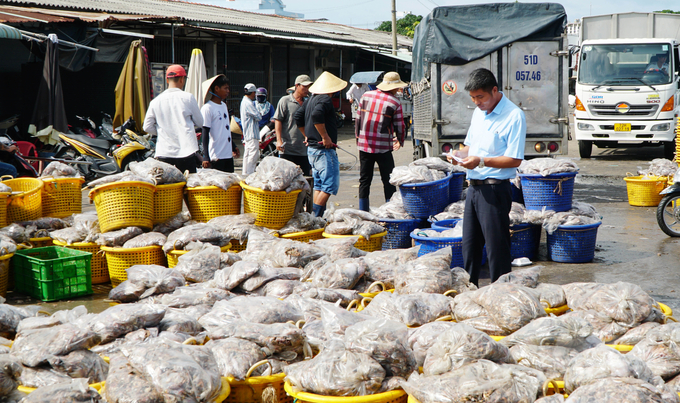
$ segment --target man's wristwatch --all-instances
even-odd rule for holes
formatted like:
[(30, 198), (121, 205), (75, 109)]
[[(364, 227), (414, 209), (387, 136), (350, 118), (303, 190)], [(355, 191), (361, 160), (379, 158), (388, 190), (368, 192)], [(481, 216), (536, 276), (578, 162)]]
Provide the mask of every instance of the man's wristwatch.
[(484, 168), (485, 166), (484, 162), (484, 158), (482, 157), (480, 157), (480, 161), (477, 167), (480, 168)]

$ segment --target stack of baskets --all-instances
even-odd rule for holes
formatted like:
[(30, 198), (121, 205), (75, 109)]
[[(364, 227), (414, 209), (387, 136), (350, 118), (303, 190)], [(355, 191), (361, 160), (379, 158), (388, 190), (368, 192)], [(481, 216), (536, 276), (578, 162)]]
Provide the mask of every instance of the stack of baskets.
[(105, 260), (107, 267), (107, 278), (110, 278), (111, 284), (114, 288), (127, 279), (127, 274), (126, 269), (135, 265), (153, 265), (166, 266), (166, 256), (161, 246), (153, 246), (134, 248), (125, 248), (101, 246), (101, 249), (105, 255)]
[(104, 284), (109, 282), (110, 278), (107, 262), (107, 260), (101, 251), (101, 247), (99, 244), (92, 242), (77, 242), (70, 245), (57, 240), (53, 240), (54, 245), (65, 247), (71, 249), (89, 253), (92, 255), (90, 264), (91, 274), (91, 284)]
[(243, 190), (244, 208), (244, 213), (254, 213), (256, 217), (255, 225), (261, 226), (272, 229), (280, 229), (293, 217), (298, 196), (301, 190), (294, 190), (289, 193), (282, 191), (267, 191), (247, 185), (243, 180), (240, 184)]
[(186, 204), (193, 220), (201, 222), (206, 222), (213, 218), (220, 216), (240, 214), (241, 208), (241, 186), (237, 184), (225, 190), (216, 186), (203, 186), (190, 188), (186, 188)]

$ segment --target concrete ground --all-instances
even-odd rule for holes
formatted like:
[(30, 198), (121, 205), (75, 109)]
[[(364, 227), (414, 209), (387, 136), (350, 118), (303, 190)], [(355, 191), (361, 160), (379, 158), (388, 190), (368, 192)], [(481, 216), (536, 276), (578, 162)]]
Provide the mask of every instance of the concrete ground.
[[(590, 281), (607, 283), (625, 281), (637, 284), (661, 302), (665, 303), (675, 310), (680, 309), (680, 266), (678, 258), (680, 254), (680, 238), (669, 238), (657, 226), (655, 215), (656, 208), (632, 207), (627, 202), (626, 186), (623, 178), (627, 172), (633, 173), (640, 167), (646, 167), (651, 159), (664, 157), (661, 147), (651, 148), (594, 149), (591, 159), (583, 160), (578, 157), (578, 148), (575, 141), (570, 141), (568, 155), (559, 158), (573, 158), (580, 167), (580, 173), (576, 178), (574, 199), (593, 204), (603, 217), (603, 223), (598, 232), (597, 245), (594, 262), (584, 264), (563, 264), (547, 260), (544, 234), (536, 263), (544, 266), (540, 281), (562, 284), (580, 281)], [(358, 154), (353, 135), (353, 128), (349, 124), (340, 130), (338, 143), (342, 150), (338, 151), (341, 167), (341, 184), (339, 194), (330, 198), (329, 204), (337, 208), (358, 207), (358, 191), (359, 165), (355, 158)], [(101, 299), (106, 298), (109, 288), (105, 286), (95, 286), (95, 295), (70, 301), (44, 304), (48, 310), (64, 309), (83, 303), (92, 311), (101, 311), (109, 305)], [(370, 199), (372, 207), (384, 203), (381, 180), (376, 168)], [(412, 161), (412, 144), (407, 141), (406, 147), (394, 153), (396, 165), (406, 165)], [(9, 299), (14, 303), (24, 304), (37, 302), (24, 297), (10, 294)], [(87, 203), (87, 196), (84, 192), (84, 211), (95, 207)], [(240, 159), (235, 163), (240, 170)]]

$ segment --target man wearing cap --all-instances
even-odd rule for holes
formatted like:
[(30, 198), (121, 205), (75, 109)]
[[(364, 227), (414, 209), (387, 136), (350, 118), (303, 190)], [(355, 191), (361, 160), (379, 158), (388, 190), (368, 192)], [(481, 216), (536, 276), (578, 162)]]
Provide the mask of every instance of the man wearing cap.
[(199, 150), (194, 127), (203, 127), (203, 119), (195, 97), (190, 93), (183, 91), (187, 76), (185, 69), (179, 65), (172, 65), (167, 68), (166, 77), (168, 88), (150, 102), (143, 125), (143, 131), (158, 136), (156, 144), (155, 158), (175, 166), (183, 172), (188, 171), (195, 174), (198, 158), (195, 153)]
[(470, 281), (477, 286), (483, 253), (483, 246), (486, 245), (491, 283), (495, 282), (500, 276), (511, 271), (510, 229), (509, 216), (512, 204), (511, 183), (508, 181), (516, 176), (516, 169), (523, 160), (526, 134), (526, 122), (524, 112), (499, 91), (497, 80), (490, 70), (482, 68), (473, 71), (466, 82), (465, 89), (476, 106), (467, 135), (464, 141), (465, 146), (448, 157), (449, 161), (467, 168), (467, 177), (470, 184), (466, 195), (463, 225), (462, 252), (465, 270), (470, 274)]
[(240, 109), (240, 116), (243, 128), (244, 147), (242, 173), (244, 175), (248, 175), (254, 172), (258, 162), (260, 153), (259, 148), (259, 130), (258, 123), (262, 117), (254, 104), (257, 89), (254, 84), (249, 83), (244, 86), (244, 96), (241, 102)]
[(308, 145), (308, 157), (314, 180), (314, 188), (313, 209), (315, 217), (322, 216), (326, 208), (326, 204), (331, 194), (336, 195), (339, 188), (340, 177), (338, 157), (335, 149), (337, 141), (337, 130), (335, 112), (330, 95), (340, 91), (347, 86), (347, 82), (328, 72), (324, 72), (310, 87), (308, 91), (312, 94), (294, 114), (294, 120), (301, 133), (306, 136)]
[(405, 133), (401, 103), (395, 96), (398, 91), (408, 85), (400, 79), (399, 73), (389, 72), (384, 75), (382, 83), (377, 86), (377, 90), (367, 92), (361, 97), (355, 127), (355, 134), (360, 156), (359, 208), (364, 211), (369, 211), (369, 200), (370, 188), (373, 177), (374, 164), (378, 164), (384, 189), (385, 200), (389, 201), (396, 190), (395, 186), (390, 183), (390, 175), (395, 166), (392, 152), (397, 150), (403, 146), (405, 138)]
[(311, 168), (307, 154), (307, 147), (305, 144), (305, 137), (300, 131), (293, 117), (294, 114), (304, 102), (304, 100), (309, 93), (309, 86), (313, 83), (308, 75), (299, 75), (295, 81), (294, 91), (292, 94), (282, 97), (278, 103), (273, 119), (275, 120), (275, 130), (277, 138), (276, 147), (279, 152), (280, 157), (297, 164), (302, 170), (304, 175), (311, 176)]

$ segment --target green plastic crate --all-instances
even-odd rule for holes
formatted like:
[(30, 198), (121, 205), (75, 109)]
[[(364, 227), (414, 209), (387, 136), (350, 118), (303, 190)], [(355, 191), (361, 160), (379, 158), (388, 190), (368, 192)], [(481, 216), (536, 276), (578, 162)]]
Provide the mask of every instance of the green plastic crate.
[(91, 253), (58, 246), (45, 247), (22, 250), (17, 250), (12, 260), (15, 285), (15, 291), (23, 293), (44, 301), (53, 301), (92, 294), (91, 275)]

